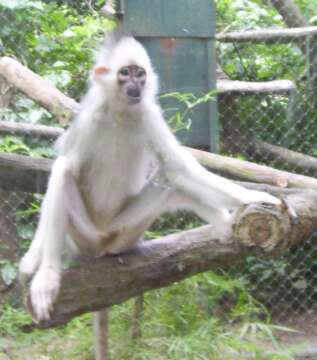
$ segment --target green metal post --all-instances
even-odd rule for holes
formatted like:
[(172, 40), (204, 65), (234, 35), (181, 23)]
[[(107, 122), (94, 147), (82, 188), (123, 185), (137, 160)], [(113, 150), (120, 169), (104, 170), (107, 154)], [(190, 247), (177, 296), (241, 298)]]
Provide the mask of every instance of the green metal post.
[[(200, 95), (216, 88), (216, 68), (214, 44), (215, 40), (215, 8), (212, 0), (120, 0), (118, 9), (125, 29), (131, 33), (142, 42), (148, 51), (160, 77), (161, 93), (178, 92), (192, 93)], [(196, 108), (192, 116), (192, 126), (189, 136), (184, 132), (180, 134), (181, 140), (188, 145), (204, 148), (208, 148), (212, 151), (218, 151), (218, 122), (217, 101), (213, 100), (207, 104), (203, 104)], [(174, 100), (162, 100), (163, 109), (180, 107), (178, 103)]]

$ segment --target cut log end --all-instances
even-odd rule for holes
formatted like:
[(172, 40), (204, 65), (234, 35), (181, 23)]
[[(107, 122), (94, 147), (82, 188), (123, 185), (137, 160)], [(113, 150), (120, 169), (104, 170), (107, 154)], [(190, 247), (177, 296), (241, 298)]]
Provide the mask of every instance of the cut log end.
[(282, 210), (266, 204), (251, 204), (243, 209), (239, 214), (236, 220), (236, 223), (234, 227), (234, 237), (236, 242), (240, 245), (247, 247), (254, 247), (259, 248), (265, 251), (272, 251), (276, 249), (284, 247), (286, 236), (290, 226), (290, 220), (287, 211)]

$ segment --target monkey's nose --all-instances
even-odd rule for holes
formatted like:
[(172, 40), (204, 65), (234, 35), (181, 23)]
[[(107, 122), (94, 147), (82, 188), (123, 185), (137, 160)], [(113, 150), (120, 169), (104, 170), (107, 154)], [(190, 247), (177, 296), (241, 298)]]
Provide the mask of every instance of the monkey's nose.
[(139, 98), (140, 96), (140, 90), (137, 88), (129, 88), (127, 91), (127, 95), (132, 98)]

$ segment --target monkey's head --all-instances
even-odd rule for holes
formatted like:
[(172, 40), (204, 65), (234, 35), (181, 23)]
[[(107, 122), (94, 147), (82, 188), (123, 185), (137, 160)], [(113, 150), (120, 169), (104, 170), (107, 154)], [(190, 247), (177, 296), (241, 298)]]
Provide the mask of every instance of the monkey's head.
[(127, 100), (130, 105), (134, 105), (139, 103), (141, 101), (144, 88), (146, 83), (147, 77), (146, 71), (143, 67), (136, 65), (127, 65), (119, 69), (117, 73), (117, 82), (120, 88), (121, 88), (121, 92)]
[(152, 67), (148, 54), (142, 45), (132, 37), (123, 37), (120, 41), (104, 50), (97, 64), (94, 69), (93, 77), (95, 81), (105, 88), (105, 92), (112, 95), (113, 100), (119, 100), (121, 104), (125, 103), (129, 106), (137, 105), (142, 102), (145, 98), (149, 98), (153, 99), (157, 93), (157, 77)]

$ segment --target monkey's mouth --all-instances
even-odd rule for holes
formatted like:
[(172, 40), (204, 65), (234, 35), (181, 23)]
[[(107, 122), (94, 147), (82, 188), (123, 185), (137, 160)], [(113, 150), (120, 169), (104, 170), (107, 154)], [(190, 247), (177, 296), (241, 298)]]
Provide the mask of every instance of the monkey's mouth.
[(128, 101), (129, 105), (135, 105), (141, 102), (141, 98), (142, 100), (141, 96), (137, 97), (128, 97)]

